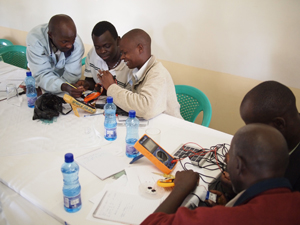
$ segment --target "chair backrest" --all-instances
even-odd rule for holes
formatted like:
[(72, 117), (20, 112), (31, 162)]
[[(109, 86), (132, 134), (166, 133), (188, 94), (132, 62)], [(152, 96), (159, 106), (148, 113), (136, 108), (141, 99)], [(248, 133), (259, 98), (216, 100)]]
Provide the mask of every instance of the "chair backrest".
[(82, 60), (82, 66), (86, 64), (85, 63), (86, 58), (85, 56)]
[(4, 47), (13, 45), (14, 44), (10, 41), (6, 39), (0, 39), (0, 48), (3, 48)]
[(182, 117), (186, 120), (192, 122), (194, 122), (196, 118), (201, 111), (203, 111), (203, 116), (202, 125), (207, 127), (209, 126), (212, 114), (212, 110), (210, 102), (206, 95), (200, 90), (194, 87), (185, 85), (175, 85), (175, 88), (177, 96), (178, 101), (180, 105), (180, 112)]
[(12, 65), (26, 69), (27, 69), (27, 63), (26, 52), (26, 48), (25, 46), (15, 45), (11, 45), (13, 46), (9, 46), (2, 48), (0, 48), (0, 54), (2, 57), (4, 62), (5, 62)]

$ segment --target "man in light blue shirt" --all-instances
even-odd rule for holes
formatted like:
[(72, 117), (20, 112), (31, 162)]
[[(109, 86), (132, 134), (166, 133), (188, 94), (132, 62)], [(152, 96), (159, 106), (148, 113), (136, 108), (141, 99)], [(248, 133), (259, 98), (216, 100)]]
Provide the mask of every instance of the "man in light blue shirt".
[(81, 62), (84, 51), (84, 47), (82, 42), (76, 31), (76, 27), (72, 19), (66, 15), (55, 15), (50, 19), (49, 23), (40, 25), (34, 28), (28, 33), (26, 41), (27, 45), (27, 51), (26, 53), (28, 62), (28, 66), (32, 72), (38, 86), (39, 86), (47, 92), (55, 94), (62, 92), (67, 92), (74, 97), (80, 97), (85, 88), (81, 86), (76, 89), (66, 83), (74, 84), (81, 78)]

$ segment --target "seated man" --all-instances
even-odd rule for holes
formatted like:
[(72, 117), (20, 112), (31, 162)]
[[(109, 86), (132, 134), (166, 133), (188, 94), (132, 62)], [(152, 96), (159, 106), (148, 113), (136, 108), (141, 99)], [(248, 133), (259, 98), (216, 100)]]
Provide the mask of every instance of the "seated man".
[(49, 23), (40, 25), (34, 28), (28, 33), (26, 41), (27, 45), (27, 51), (26, 53), (29, 67), (32, 72), (33, 77), (36, 79), (36, 84), (46, 91), (56, 94), (63, 91), (67, 92), (74, 97), (80, 97), (85, 88), (79, 87), (76, 89), (66, 84), (66, 82), (75, 84), (81, 78), (81, 62), (84, 51), (84, 46), (79, 36), (77, 36), (75, 24), (69, 16), (65, 15), (55, 15), (50, 19)]
[(272, 126), (279, 130), (285, 138), (288, 145), (289, 153), (290, 157), (289, 164), (286, 171), (285, 176), (290, 182), (294, 190), (300, 191), (300, 116), (297, 109), (295, 96), (289, 88), (279, 82), (273, 81), (266, 81), (258, 85), (247, 93), (242, 101), (240, 108), (240, 113), (245, 124), (256, 123), (264, 123)]
[[(125, 88), (129, 90), (131, 89), (131, 78), (132, 70), (127, 67), (123, 60), (121, 60), (121, 55), (119, 46), (120, 38), (114, 26), (110, 23), (106, 21), (103, 21), (96, 24), (92, 32), (92, 38), (94, 46), (89, 52), (86, 58), (85, 65), (85, 71), (84, 73), (85, 79), (89, 84), (89, 89), (94, 90), (96, 84), (101, 82), (97, 75), (99, 70), (103, 70), (108, 71), (116, 78), (117, 83), (120, 87)], [(76, 85), (84, 85), (83, 81), (78, 81)]]
[[(282, 133), (286, 140), (288, 145), (290, 158), (288, 166), (285, 175), (292, 185), (294, 191), (300, 191), (300, 117), (296, 105), (296, 100), (294, 95), (288, 87), (275, 81), (266, 81), (256, 86), (247, 93), (242, 101), (240, 108), (240, 113), (245, 124), (256, 123), (262, 123), (270, 125), (276, 128)], [(222, 198), (225, 198), (221, 195), (224, 194), (227, 200), (231, 200), (235, 195), (232, 189), (230, 178), (225, 170), (220, 179), (220, 185), (211, 188), (219, 191), (211, 190), (214, 194), (215, 193)]]
[(197, 185), (199, 179), (199, 175), (191, 170), (176, 173), (175, 184), (174, 188), (170, 194), (165, 200), (142, 224), (190, 224), (226, 224), (230, 225), (237, 224), (299, 224), (300, 216), (298, 207), (300, 204), (300, 193), (291, 191), (292, 187), (287, 179), (283, 178), (288, 162), (288, 148), (285, 140), (281, 133), (273, 127), (262, 124), (251, 124), (243, 127), (237, 131), (232, 140), (229, 152), (228, 170), (232, 183), (234, 192), (239, 193), (234, 201), (233, 207), (217, 206), (211, 208), (205, 207), (199, 207), (193, 210), (180, 206), (183, 201)]
[(99, 77), (104, 87), (107, 91), (107, 96), (112, 96), (115, 104), (127, 112), (130, 110), (135, 110), (137, 116), (147, 119), (153, 118), (161, 113), (165, 113), (175, 117), (182, 118), (180, 114), (180, 106), (177, 100), (174, 83), (173, 82), (170, 74), (162, 64), (151, 54), (151, 38), (146, 32), (140, 29), (134, 29), (125, 34), (120, 41), (121, 59), (124, 60), (129, 69), (133, 69), (133, 86), (131, 91), (124, 89), (115, 84), (113, 77), (108, 71), (102, 71)]

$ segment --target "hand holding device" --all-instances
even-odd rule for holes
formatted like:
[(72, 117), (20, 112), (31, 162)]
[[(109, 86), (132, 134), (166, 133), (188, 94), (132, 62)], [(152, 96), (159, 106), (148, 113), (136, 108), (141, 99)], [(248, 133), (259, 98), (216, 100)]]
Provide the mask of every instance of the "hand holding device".
[(82, 93), (84, 92), (84, 88), (82, 87), (77, 88), (72, 85), (68, 83), (63, 83), (61, 86), (61, 90), (67, 92), (73, 97), (77, 98), (81, 97)]
[(161, 187), (172, 187), (174, 186), (174, 182), (175, 176), (168, 174), (161, 174), (153, 172), (153, 173), (164, 177), (164, 179), (160, 179), (157, 181), (157, 185)]
[(99, 74), (97, 74), (97, 75), (101, 82), (103, 86), (106, 90), (110, 87), (109, 86), (115, 83), (116, 83), (116, 81), (112, 74), (109, 71), (99, 70)]

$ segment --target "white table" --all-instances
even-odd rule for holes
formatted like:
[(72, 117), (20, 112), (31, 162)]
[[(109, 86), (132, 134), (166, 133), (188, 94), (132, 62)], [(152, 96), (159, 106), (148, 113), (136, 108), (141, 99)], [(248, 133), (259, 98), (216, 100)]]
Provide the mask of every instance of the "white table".
[(32, 225), (36, 224), (51, 225), (58, 225), (62, 223), (55, 219), (51, 216), (46, 213), (39, 208), (35, 206), (30, 202), (8, 187), (0, 182), (0, 197), (1, 201), (0, 208), (0, 224), (3, 225), (9, 224), (14, 225), (22, 224), (23, 225)]
[(6, 94), (5, 90), (6, 88), (6, 84), (10, 84), (8, 83), (14, 84), (18, 87), (24, 80), (26, 76), (26, 72), (27, 70), (21, 68), (5, 63), (2, 61), (0, 61), (0, 100), (2, 100), (6, 98)]
[[(100, 115), (88, 117), (76, 117), (73, 112), (65, 116), (61, 115), (51, 124), (45, 124), (38, 120), (32, 121), (33, 109), (27, 107), (26, 101), (26, 97), (24, 94), (22, 107), (18, 107), (7, 104), (4, 100), (0, 104), (0, 181), (8, 187), (30, 202), (36, 208), (45, 212), (45, 217), (49, 215), (56, 221), (63, 223), (65, 221), (69, 224), (106, 224), (85, 219), (94, 205), (88, 200), (97, 194), (104, 186), (104, 185), (113, 181), (111, 177), (103, 181), (98, 178), (89, 171), (82, 167), (80, 168), (79, 177), (82, 188), (82, 208), (79, 212), (72, 214), (65, 212), (63, 205), (62, 187), (63, 183), (62, 176), (60, 168), (64, 160), (64, 154), (71, 151), (75, 157), (96, 149), (109, 143), (110, 145), (121, 146), (124, 150), (124, 158), (126, 158), (125, 153), (125, 127), (117, 127), (118, 136), (117, 140), (111, 143), (106, 141), (103, 137), (104, 129), (104, 116)], [(161, 128), (161, 146), (165, 148), (170, 153), (177, 148), (179, 144), (189, 142), (195, 142), (204, 147), (208, 147), (222, 143), (230, 143), (232, 136), (221, 132), (163, 114), (149, 121), (149, 126)], [(136, 162), (133, 166), (141, 165), (145, 163), (152, 164), (145, 158)], [(145, 128), (140, 128), (139, 132), (140, 136), (144, 134)], [(82, 116), (84, 111), (79, 111)]]

